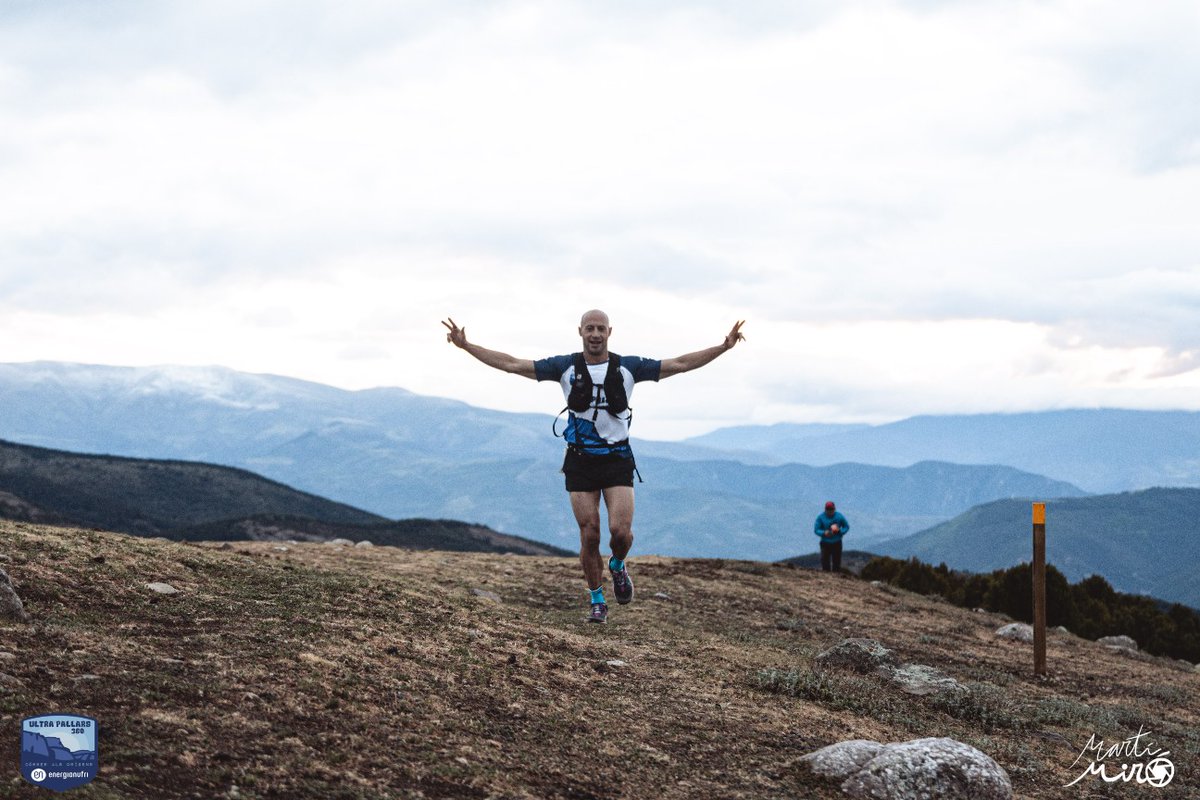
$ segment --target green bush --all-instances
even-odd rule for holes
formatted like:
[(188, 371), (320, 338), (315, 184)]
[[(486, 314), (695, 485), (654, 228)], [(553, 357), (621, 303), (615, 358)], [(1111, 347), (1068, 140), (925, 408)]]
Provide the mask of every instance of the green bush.
[[(1073, 585), (1052, 565), (1046, 565), (1047, 625), (1063, 625), (1077, 635), (1091, 639), (1114, 635), (1129, 635), (1147, 653), (1200, 662), (1200, 613), (1180, 604), (1170, 605), (1150, 598), (1116, 592), (1102, 576), (1093, 575)], [(985, 574), (964, 573), (950, 570), (944, 563), (934, 567), (914, 559), (904, 560), (877, 556), (862, 569), (861, 578), (868, 580), (878, 580), (911, 591), (928, 595), (936, 594), (959, 606), (970, 608), (981, 607), (1027, 622), (1032, 622), (1032, 579), (1030, 566), (1026, 564)]]

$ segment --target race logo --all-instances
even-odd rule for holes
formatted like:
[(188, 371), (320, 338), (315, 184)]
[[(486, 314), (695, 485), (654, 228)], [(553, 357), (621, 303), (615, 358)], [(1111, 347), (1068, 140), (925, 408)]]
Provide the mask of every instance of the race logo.
[(1150, 732), (1140, 727), (1138, 733), (1119, 742), (1107, 744), (1093, 734), (1084, 748), (1071, 766), (1075, 767), (1082, 762), (1088, 762), (1080, 775), (1063, 787), (1072, 786), (1093, 775), (1106, 783), (1124, 782), (1134, 782), (1160, 788), (1169, 784), (1175, 775), (1175, 765), (1167, 757), (1171, 752), (1158, 747), (1149, 737)]
[(22, 720), (21, 771), (23, 778), (32, 784), (54, 791), (64, 791), (89, 783), (97, 776), (99, 765), (98, 742), (98, 723), (94, 718), (78, 715), (48, 714)]

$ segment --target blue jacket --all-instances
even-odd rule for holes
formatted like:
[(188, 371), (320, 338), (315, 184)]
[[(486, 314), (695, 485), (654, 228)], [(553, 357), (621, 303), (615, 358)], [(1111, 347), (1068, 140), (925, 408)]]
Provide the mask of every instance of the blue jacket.
[[(814, 526), (814, 534), (821, 537), (821, 541), (829, 543), (840, 542), (842, 538), (849, 530), (849, 523), (839, 511), (835, 511), (832, 517), (823, 512), (817, 516)], [(829, 533), (830, 526), (836, 523), (839, 527), (838, 533), (834, 534)]]

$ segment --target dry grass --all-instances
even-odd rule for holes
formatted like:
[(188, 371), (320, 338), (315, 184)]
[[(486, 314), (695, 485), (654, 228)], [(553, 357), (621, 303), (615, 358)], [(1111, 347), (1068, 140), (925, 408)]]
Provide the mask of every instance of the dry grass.
[[(630, 561), (639, 599), (611, 611), (609, 626), (585, 625), (582, 580), (575, 560), (297, 545), (284, 552), (271, 543), (245, 543), (229, 549), (0, 522), (0, 551), (35, 623), (0, 623), (0, 647), (19, 657), (0, 666), (24, 685), (0, 693), (0, 762), (15, 766), (20, 717), (67, 710), (96, 716), (101, 722), (101, 776), (72, 795), (82, 798), (385, 798), (841, 797), (804, 770), (797, 758), (819, 746), (854, 737), (890, 741), (948, 734), (981, 748), (1007, 768), (1021, 797), (1195, 797), (1200, 737), (1196, 699), (1200, 677), (1166, 662), (1126, 658), (1073, 636), (1051, 636), (1049, 680), (1032, 678), (1030, 646), (994, 638), (1002, 619), (854, 580), (772, 565), (728, 561), (638, 558)], [(961, 704), (904, 695), (874, 676), (815, 672), (813, 655), (846, 636), (876, 637), (906, 661), (933, 665), (973, 689)], [(1093, 733), (1113, 741), (1135, 733), (1141, 723), (1172, 753), (1178, 775), (1167, 789), (1091, 784), (1061, 788), (1078, 773), (1069, 766)], [(18, 777), (0, 779), (0, 796), (41, 797)], [(143, 588), (148, 581), (169, 581), (182, 593), (163, 597)], [(503, 596), (500, 604), (471, 595), (474, 587)]]

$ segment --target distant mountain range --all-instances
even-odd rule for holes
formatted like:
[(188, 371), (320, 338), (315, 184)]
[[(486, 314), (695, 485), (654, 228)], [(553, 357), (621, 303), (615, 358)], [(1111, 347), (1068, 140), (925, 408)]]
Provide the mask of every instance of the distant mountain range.
[(343, 538), (411, 548), (564, 555), (567, 551), (466, 523), (426, 519), (392, 520), (295, 489), (244, 470), (210, 464), (69, 453), (0, 441), (0, 518), (34, 522), (79, 525), (146, 536), (159, 535), (174, 539), (240, 540), (245, 539), (292, 539), (315, 541)]
[(780, 462), (826, 465), (849, 461), (901, 467), (928, 460), (968, 464), (1001, 464), (1074, 484), (1091, 493), (1134, 490), (1160, 486), (1200, 486), (1200, 412), (1098, 409), (1006, 414), (920, 416), (880, 426), (833, 426), (784, 424), (727, 428), (689, 439), (683, 443), (714, 448), (737, 447)]
[[(214, 462), (251, 470), (292, 486), (387, 517), (458, 518), (574, 550), (578, 534), (561, 486), (562, 443), (550, 435), (550, 415), (503, 413), (392, 388), (350, 392), (299, 380), (212, 368), (123, 368), (50, 363), (0, 365), (0, 437), (53, 448), (129, 456)], [(1012, 496), (1060, 497), (1084, 494), (1077, 486), (1001, 465), (907, 464), (903, 468), (847, 463), (821, 467), (768, 463), (779, 459), (753, 449), (763, 443), (748, 436), (743, 446), (634, 441), (645, 485), (638, 484), (638, 552), (776, 560), (816, 546), (811, 522), (825, 500), (833, 497), (851, 518), (856, 547), (921, 530), (985, 501)], [(857, 428), (808, 428), (812, 442), (855, 433)]]
[[(1150, 596), (1200, 608), (1200, 582), (1197, 578), (1200, 556), (1200, 488), (1174, 488), (1057, 500), (1047, 505), (1046, 534), (1047, 559), (1073, 582), (1092, 574), (1101, 574), (1119, 591)], [(899, 558), (915, 557), (929, 564), (945, 563), (952, 568), (981, 573), (1032, 561), (1031, 502), (1020, 500), (1001, 500), (981, 505), (926, 531), (874, 545), (873, 551)]]

